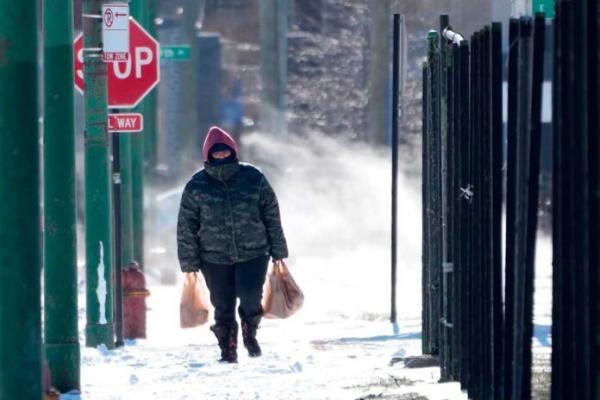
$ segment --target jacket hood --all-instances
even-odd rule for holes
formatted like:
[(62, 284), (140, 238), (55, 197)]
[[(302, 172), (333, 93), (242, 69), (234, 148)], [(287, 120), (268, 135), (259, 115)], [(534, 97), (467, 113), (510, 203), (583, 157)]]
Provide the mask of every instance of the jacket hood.
[(224, 144), (228, 146), (235, 151), (236, 155), (239, 154), (237, 145), (234, 139), (225, 131), (217, 126), (214, 126), (209, 129), (204, 142), (203, 149), (203, 153), (204, 161), (209, 161), (209, 152), (212, 146), (219, 143)]

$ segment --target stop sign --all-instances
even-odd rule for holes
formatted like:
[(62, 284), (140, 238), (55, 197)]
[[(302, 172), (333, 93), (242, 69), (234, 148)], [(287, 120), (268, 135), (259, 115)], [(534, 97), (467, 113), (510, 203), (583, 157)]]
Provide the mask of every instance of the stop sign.
[[(159, 43), (131, 17), (129, 21), (130, 41), (130, 55), (128, 61), (108, 62), (107, 64), (108, 108), (133, 108), (159, 83)], [(83, 70), (83, 37), (81, 33), (74, 40), (74, 52), (75, 86), (82, 94), (84, 89)]]

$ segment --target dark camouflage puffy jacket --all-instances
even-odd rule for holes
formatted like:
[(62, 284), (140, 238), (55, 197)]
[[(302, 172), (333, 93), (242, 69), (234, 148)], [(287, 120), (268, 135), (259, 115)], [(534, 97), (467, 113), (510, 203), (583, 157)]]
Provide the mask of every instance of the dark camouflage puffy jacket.
[(197, 172), (187, 184), (182, 195), (177, 228), (178, 253), (181, 270), (185, 272), (196, 271), (203, 261), (219, 264), (231, 264), (248, 260), (268, 254), (275, 259), (287, 258), (288, 254), (286, 241), (281, 224), (278, 202), (275, 194), (263, 174), (256, 167), (237, 162), (219, 166), (206, 163), (204, 169)]

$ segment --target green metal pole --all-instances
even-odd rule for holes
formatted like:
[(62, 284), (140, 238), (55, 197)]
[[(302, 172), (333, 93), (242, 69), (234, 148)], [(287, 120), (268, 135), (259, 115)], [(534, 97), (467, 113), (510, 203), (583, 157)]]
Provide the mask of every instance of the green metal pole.
[[(131, 135), (131, 167), (132, 189), (132, 209), (131, 207), (132, 225), (133, 257), (142, 269), (144, 265), (144, 160), (145, 132), (141, 133), (135, 133)], [(130, 15), (137, 20), (146, 29), (153, 25), (149, 19), (149, 15), (146, 8), (149, 1), (141, 0), (132, 0), (130, 4)], [(144, 120), (154, 118), (155, 114), (151, 115), (148, 111), (148, 106), (145, 100), (134, 110), (143, 114)]]
[[(131, 158), (132, 186), (132, 244), (132, 260), (136, 260), (142, 270), (144, 266), (144, 137), (142, 133), (134, 133), (132, 136)], [(147, 105), (143, 105), (144, 112), (144, 116), (149, 115), (146, 111)]]
[(119, 144), (120, 174), (120, 199), (118, 207), (120, 208), (120, 235), (117, 235), (116, 241), (120, 239), (120, 255), (116, 255), (120, 258), (120, 264), (115, 266), (115, 268), (121, 268), (125, 267), (134, 260), (133, 241), (132, 193), (133, 181), (132, 158), (132, 138), (130, 133), (120, 133), (118, 136)]
[(42, 399), (42, 359), (40, 277), (41, 272), (40, 241), (40, 229), (39, 158), (37, 32), (36, 1), (23, 1), (0, 0), (0, 172), (0, 264), (0, 399)]
[(134, 260), (133, 241), (132, 193), (133, 183), (132, 152), (132, 139), (131, 134), (127, 133), (119, 133), (120, 151), (120, 175), (121, 179), (120, 190), (120, 204), (121, 216), (120, 220), (121, 232), (121, 245), (120, 264), (122, 268), (125, 267)]
[(183, 82), (187, 82), (182, 87), (182, 91), (181, 95), (183, 100), (184, 113), (183, 126), (184, 135), (183, 139), (184, 149), (183, 147), (182, 167), (184, 171), (193, 171), (197, 169), (197, 154), (200, 154), (201, 142), (200, 138), (205, 132), (199, 132), (198, 121), (198, 95), (197, 91), (198, 85), (197, 73), (199, 63), (202, 56), (198, 54), (198, 46), (196, 22), (200, 5), (198, 0), (183, 0), (183, 17), (180, 23), (183, 25), (183, 42), (191, 47), (191, 55), (190, 60), (183, 62), (181, 70)]
[[(158, 105), (156, 92), (154, 91), (148, 94), (145, 100), (145, 108), (144, 117), (146, 117), (144, 121), (144, 153), (144, 165), (146, 177), (152, 179), (155, 173), (157, 164), (157, 144), (158, 138), (156, 117)], [(153, 37), (157, 37), (155, 31), (153, 32), (149, 30), (149, 32)]]
[(74, 112), (73, 78), (73, 27), (72, 0), (44, 1), (44, 147), (44, 297), (44, 313), (45, 352), (54, 386), (62, 392), (80, 388), (80, 350), (78, 336), (76, 216)]
[(101, 15), (102, 0), (83, 0), (84, 60), (84, 78), (85, 92), (84, 96), (85, 118), (85, 190), (86, 272), (86, 298), (87, 304), (86, 345), (91, 348), (103, 343), (108, 348), (114, 348), (113, 303), (112, 279), (113, 275), (112, 230), (112, 206), (109, 155), (109, 138), (107, 130), (107, 95), (106, 66), (101, 60), (97, 49), (101, 47), (101, 19), (92, 17)]
[[(158, 105), (157, 98), (157, 91), (153, 89), (147, 96), (145, 100), (144, 125), (144, 142), (145, 160), (144, 165), (146, 173), (146, 177), (152, 178), (156, 170), (157, 158), (157, 109)], [(141, 23), (151, 36), (157, 38), (156, 26), (154, 22), (157, 15), (157, 0), (148, 0), (146, 10), (147, 20), (147, 24)]]
[(288, 0), (260, 0), (259, 4), (260, 26), (260, 73), (262, 84), (261, 97), (260, 124), (264, 132), (281, 138), (287, 138), (287, 126), (286, 113), (287, 99), (286, 95), (287, 79), (287, 34)]

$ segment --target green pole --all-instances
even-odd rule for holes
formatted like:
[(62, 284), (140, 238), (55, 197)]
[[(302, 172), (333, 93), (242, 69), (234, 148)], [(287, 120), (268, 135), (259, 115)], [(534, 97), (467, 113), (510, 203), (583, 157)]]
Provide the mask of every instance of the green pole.
[(120, 204), (121, 216), (120, 220), (121, 232), (121, 245), (120, 264), (122, 268), (125, 267), (134, 260), (133, 243), (132, 196), (133, 179), (132, 160), (132, 138), (130, 133), (119, 133), (120, 151), (120, 175), (121, 179), (120, 190)]
[[(157, 109), (158, 105), (157, 100), (157, 91), (153, 89), (147, 96), (145, 100), (144, 125), (144, 142), (145, 160), (144, 164), (147, 178), (152, 178), (156, 170), (157, 158)], [(157, 0), (148, 0), (146, 9), (147, 17), (147, 23), (141, 23), (151, 36), (158, 39), (156, 28), (154, 21), (157, 16)]]
[[(131, 134), (131, 165), (132, 187), (132, 219), (133, 229), (132, 233), (133, 249), (133, 254), (134, 258), (142, 269), (144, 265), (144, 161), (145, 131), (142, 133), (137, 133)], [(147, 30), (150, 26), (149, 15), (146, 8), (149, 1), (141, 0), (132, 0), (130, 4), (130, 15), (137, 20)], [(148, 112), (148, 107), (145, 100), (134, 110), (143, 114), (144, 120), (155, 117)]]
[(85, 199), (86, 263), (86, 315), (87, 319), (86, 330), (86, 346), (93, 347), (103, 343), (108, 348), (114, 348), (113, 303), (112, 278), (113, 274), (112, 235), (112, 206), (109, 155), (109, 138), (107, 130), (107, 103), (106, 66), (99, 57), (100, 52), (95, 49), (101, 48), (101, 19), (92, 17), (101, 15), (102, 0), (83, 0), (84, 59), (85, 157)]
[(260, 124), (264, 132), (281, 138), (287, 138), (287, 121), (286, 116), (287, 98), (286, 94), (287, 80), (287, 38), (288, 0), (260, 0), (259, 5), (260, 33), (260, 73), (262, 84), (261, 97)]
[(73, 74), (73, 41), (72, 0), (44, 1), (44, 147), (44, 297), (44, 313), (45, 352), (54, 386), (62, 392), (80, 388), (80, 351), (78, 335), (76, 217), (75, 164)]
[(198, 47), (196, 22), (200, 6), (199, 0), (183, 0), (183, 15), (181, 21), (183, 28), (183, 36), (184, 44), (189, 45), (191, 49), (190, 60), (183, 62), (181, 71), (183, 82), (187, 82), (182, 87), (181, 95), (183, 100), (184, 113), (183, 124), (184, 136), (182, 140), (184, 147), (182, 154), (183, 158), (182, 166), (184, 171), (195, 171), (197, 167), (198, 156), (201, 147), (199, 138), (205, 132), (198, 132), (198, 92), (197, 94), (198, 83), (197, 74), (199, 62), (201, 57), (198, 53)]
[(135, 259), (133, 247), (133, 209), (132, 196), (133, 184), (132, 147), (133, 139), (130, 133), (119, 133), (120, 152), (120, 176), (121, 180), (120, 187), (120, 229), (121, 227), (120, 236), (121, 240), (120, 247), (120, 267), (124, 268)]
[(36, 1), (0, 0), (0, 172), (0, 273), (0, 399), (42, 399), (41, 359), (42, 355), (40, 277), (41, 272), (40, 241), (39, 145), (38, 106), (37, 21)]
[[(132, 133), (131, 159), (132, 185), (132, 243), (132, 260), (136, 260), (142, 270), (144, 266), (144, 137), (142, 133)], [(146, 105), (142, 105), (142, 109), (146, 111)], [(144, 112), (144, 116), (148, 115), (148, 112)]]

